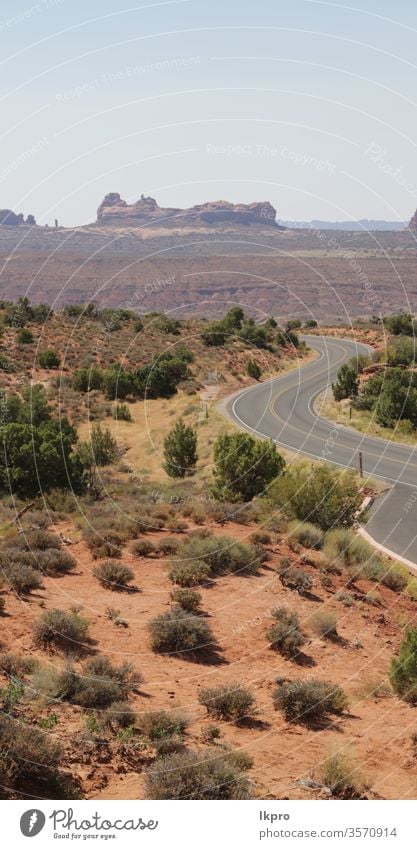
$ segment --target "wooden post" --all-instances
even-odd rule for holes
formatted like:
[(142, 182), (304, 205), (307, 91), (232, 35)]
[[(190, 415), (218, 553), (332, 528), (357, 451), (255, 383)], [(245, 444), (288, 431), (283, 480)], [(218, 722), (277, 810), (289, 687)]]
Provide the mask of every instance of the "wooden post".
[(363, 456), (362, 451), (359, 451), (359, 465), (360, 477), (363, 478)]

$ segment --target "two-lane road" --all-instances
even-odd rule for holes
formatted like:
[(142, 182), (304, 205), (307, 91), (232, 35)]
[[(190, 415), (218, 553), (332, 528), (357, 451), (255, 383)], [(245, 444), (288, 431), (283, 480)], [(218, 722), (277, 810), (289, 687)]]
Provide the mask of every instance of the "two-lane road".
[(259, 436), (272, 439), (276, 443), (294, 452), (345, 467), (359, 468), (359, 452), (362, 452), (364, 472), (395, 485), (388, 494), (376, 502), (366, 529), (376, 541), (405, 558), (417, 564), (417, 449), (360, 433), (351, 428), (325, 420), (316, 414), (313, 407), (315, 397), (335, 380), (340, 365), (359, 353), (368, 353), (367, 346), (350, 340), (310, 336), (304, 337), (309, 346), (320, 353), (317, 360), (285, 374), (236, 393), (226, 404), (226, 412), (239, 426)]

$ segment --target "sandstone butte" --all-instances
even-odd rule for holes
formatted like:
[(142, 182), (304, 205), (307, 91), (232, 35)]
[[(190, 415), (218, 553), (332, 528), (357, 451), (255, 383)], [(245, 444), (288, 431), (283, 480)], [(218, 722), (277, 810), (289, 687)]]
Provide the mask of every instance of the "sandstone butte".
[(276, 222), (276, 209), (268, 202), (255, 202), (248, 204), (235, 204), (222, 200), (209, 202), (184, 209), (178, 208), (164, 208), (159, 206), (155, 199), (142, 195), (140, 199), (130, 205), (116, 193), (110, 193), (104, 198), (97, 211), (97, 223), (112, 226), (138, 226), (155, 225), (159, 227), (174, 228), (194, 226), (198, 225), (203, 226), (227, 223), (242, 225), (253, 225), (270, 226), (276, 229), (282, 229)]

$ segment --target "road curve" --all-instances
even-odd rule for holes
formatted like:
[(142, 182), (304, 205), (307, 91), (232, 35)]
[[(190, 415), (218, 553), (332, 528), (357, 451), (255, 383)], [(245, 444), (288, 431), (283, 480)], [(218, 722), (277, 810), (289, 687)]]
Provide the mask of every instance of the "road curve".
[(236, 424), (255, 435), (271, 439), (278, 445), (311, 458), (328, 461), (339, 466), (359, 469), (359, 451), (362, 452), (364, 473), (380, 478), (394, 485), (384, 497), (376, 501), (366, 530), (377, 542), (403, 558), (417, 565), (417, 448), (363, 434), (353, 429), (324, 419), (316, 414), (313, 407), (314, 399), (335, 379), (340, 365), (357, 354), (370, 352), (368, 347), (352, 340), (326, 337), (307, 336), (303, 337), (309, 346), (319, 353), (318, 359), (291, 371), (282, 376), (271, 379), (234, 394), (226, 402), (224, 408), (227, 414)]

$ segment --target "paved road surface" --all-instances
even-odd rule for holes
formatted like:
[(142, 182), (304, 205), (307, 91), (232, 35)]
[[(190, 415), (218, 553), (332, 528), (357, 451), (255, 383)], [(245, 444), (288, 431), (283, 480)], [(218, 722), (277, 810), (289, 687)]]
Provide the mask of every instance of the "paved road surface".
[(362, 452), (364, 472), (387, 481), (395, 486), (375, 503), (366, 530), (380, 544), (417, 564), (417, 448), (407, 446), (363, 434), (351, 428), (327, 421), (316, 414), (313, 407), (315, 397), (334, 380), (341, 365), (357, 353), (367, 353), (368, 347), (350, 340), (310, 336), (304, 337), (310, 347), (319, 351), (319, 359), (286, 374), (238, 392), (226, 402), (226, 412), (238, 425), (259, 436), (273, 439), (278, 445), (313, 458), (322, 459), (343, 467), (359, 468), (359, 451)]

